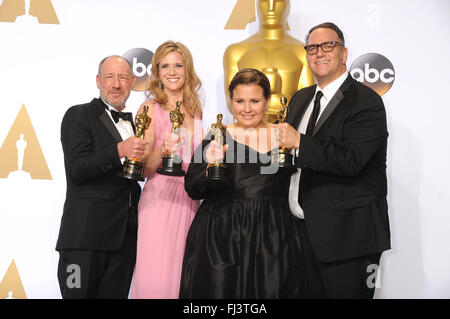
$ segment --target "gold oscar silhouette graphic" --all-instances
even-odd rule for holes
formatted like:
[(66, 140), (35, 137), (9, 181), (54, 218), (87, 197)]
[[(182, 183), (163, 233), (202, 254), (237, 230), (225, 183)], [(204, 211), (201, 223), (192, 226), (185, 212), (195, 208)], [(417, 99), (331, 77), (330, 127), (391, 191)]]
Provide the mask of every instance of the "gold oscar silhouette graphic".
[(13, 259), (9, 267), (0, 283), (0, 299), (28, 299), (20, 277), (19, 272), (16, 265)]
[(255, 8), (255, 0), (237, 0), (236, 4), (233, 9), (232, 13), (229, 18), (225, 26), (225, 29), (242, 30), (246, 28), (247, 24), (256, 21)]
[(3, 144), (0, 149), (0, 178), (26, 178), (51, 180), (52, 178), (41, 148), (32, 124), (24, 104), (20, 110)]
[(59, 21), (53, 6), (51, 0), (3, 0), (0, 6), (0, 22), (15, 22), (19, 23), (24, 22), (37, 22), (41, 24), (59, 24)]
[[(117, 174), (120, 176), (129, 179), (137, 181), (144, 181), (144, 178), (142, 177), (143, 169), (143, 163), (137, 159), (133, 158), (126, 158), (123, 167), (122, 171)], [(149, 107), (146, 105), (144, 105), (142, 113), (136, 116), (135, 123), (136, 127), (136, 131), (135, 135), (137, 138), (144, 139), (145, 137), (145, 132), (148, 128), (151, 122), (151, 118), (147, 114)]]
[(258, 0), (259, 31), (248, 39), (228, 46), (224, 54), (224, 79), (225, 91), (228, 96), (228, 86), (237, 71), (246, 68), (255, 68), (265, 73), (271, 84), (271, 99), (265, 117), (265, 121), (274, 122), (277, 118), (277, 114), (281, 107), (280, 98), (284, 96), (290, 99), (295, 92), (304, 87), (314, 84), (314, 77), (307, 65), (304, 43), (286, 34), (286, 19), (288, 14), (289, 0)]
[(17, 153), (18, 163), (18, 169), (15, 171), (11, 172), (8, 174), (8, 178), (22, 178), (31, 179), (31, 177), (30, 173), (22, 170), (23, 166), (23, 162), (25, 150), (27, 145), (27, 141), (24, 139), (24, 135), (22, 132), (19, 139), (16, 142)]

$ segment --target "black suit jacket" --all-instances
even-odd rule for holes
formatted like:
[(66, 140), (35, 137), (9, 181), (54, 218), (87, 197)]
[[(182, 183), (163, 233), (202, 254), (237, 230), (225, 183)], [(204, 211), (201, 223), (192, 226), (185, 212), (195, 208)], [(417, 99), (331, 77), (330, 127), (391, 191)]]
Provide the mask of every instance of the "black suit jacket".
[(61, 140), (63, 149), (67, 184), (66, 197), (56, 249), (61, 250), (65, 249), (114, 250), (119, 249), (124, 239), (129, 214), (137, 214), (137, 206), (141, 189), (137, 182), (132, 181), (116, 176), (122, 165), (118, 154), (117, 145), (122, 139), (105, 108), (105, 104), (99, 99), (93, 99), (90, 103), (73, 106), (67, 111), (62, 121), (61, 130)]
[[(388, 133), (387, 129), (385, 108), (381, 97), (371, 89), (356, 81), (349, 75), (321, 115), (311, 136), (302, 135), (298, 155), (295, 159), (296, 166), (302, 169), (300, 184), (299, 201), (304, 211), (305, 223), (312, 246), (316, 255), (321, 262), (331, 262), (381, 252), (390, 248), (390, 235), (387, 204), (386, 155)], [(316, 85), (299, 90), (290, 101), (287, 122), (297, 129), (309, 104), (314, 97)]]

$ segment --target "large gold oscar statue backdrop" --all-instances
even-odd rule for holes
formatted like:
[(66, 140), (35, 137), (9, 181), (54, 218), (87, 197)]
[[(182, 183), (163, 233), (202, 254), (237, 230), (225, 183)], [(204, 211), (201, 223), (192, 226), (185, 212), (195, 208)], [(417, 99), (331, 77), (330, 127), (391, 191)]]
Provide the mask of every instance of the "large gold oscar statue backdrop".
[(258, 0), (257, 9), (260, 27), (257, 33), (245, 40), (228, 46), (224, 54), (224, 78), (225, 92), (228, 97), (228, 85), (237, 71), (246, 68), (255, 68), (266, 74), (271, 84), (271, 100), (266, 115), (266, 121), (274, 122), (277, 118), (277, 114), (281, 107), (280, 97), (285, 96), (290, 100), (293, 94), (299, 89), (314, 84), (314, 77), (307, 65), (304, 43), (288, 35), (286, 31), (287, 19), (290, 4), (288, 0)]

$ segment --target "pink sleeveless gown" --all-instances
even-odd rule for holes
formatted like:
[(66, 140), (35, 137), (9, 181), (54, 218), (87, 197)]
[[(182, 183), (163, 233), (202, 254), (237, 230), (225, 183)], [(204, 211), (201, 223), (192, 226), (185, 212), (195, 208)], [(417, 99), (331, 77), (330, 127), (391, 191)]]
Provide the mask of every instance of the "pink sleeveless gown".
[[(187, 194), (184, 188), (184, 177), (168, 176), (155, 173), (148, 177), (142, 192), (138, 208), (138, 229), (137, 256), (131, 292), (131, 298), (161, 299), (171, 299), (178, 298), (180, 285), (182, 264), (187, 234), (192, 221), (199, 206), (200, 202), (191, 199)], [(184, 143), (180, 153), (183, 159), (182, 167), (186, 172), (195, 148), (202, 140), (203, 131), (200, 118), (195, 116), (194, 135), (190, 139), (188, 133), (184, 132)], [(156, 128), (155, 148), (162, 144), (164, 133), (170, 131), (172, 125), (169, 119), (169, 114), (160, 109), (159, 105), (155, 106), (154, 119)]]

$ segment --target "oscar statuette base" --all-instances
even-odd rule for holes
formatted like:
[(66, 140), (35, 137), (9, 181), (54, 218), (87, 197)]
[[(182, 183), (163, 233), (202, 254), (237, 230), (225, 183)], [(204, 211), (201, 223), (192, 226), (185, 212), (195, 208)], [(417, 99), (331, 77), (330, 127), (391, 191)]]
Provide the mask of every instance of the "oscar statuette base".
[(226, 180), (226, 165), (222, 163), (219, 163), (215, 164), (209, 164), (207, 168), (206, 175), (206, 181), (208, 185), (208, 187), (210, 187), (214, 189), (220, 189), (223, 187)]
[(207, 180), (210, 181), (216, 181), (220, 182), (221, 181), (225, 181), (225, 177), (226, 165), (222, 164), (216, 164), (218, 165), (211, 164), (213, 165), (208, 165), (207, 170)]
[(183, 176), (185, 175), (185, 171), (181, 169), (182, 165), (182, 161), (179, 157), (175, 156), (164, 156), (162, 159), (162, 165), (161, 167), (157, 169), (157, 173), (164, 175), (173, 176)]
[(117, 175), (118, 176), (128, 179), (136, 181), (142, 181), (146, 180), (142, 177), (143, 167), (143, 163), (139, 161), (132, 159), (126, 158), (122, 169)]
[(293, 173), (297, 170), (293, 163), (293, 155), (289, 152), (287, 150), (279, 149), (272, 157), (272, 163), (277, 163), (279, 167), (279, 169), (288, 172), (292, 174)]

